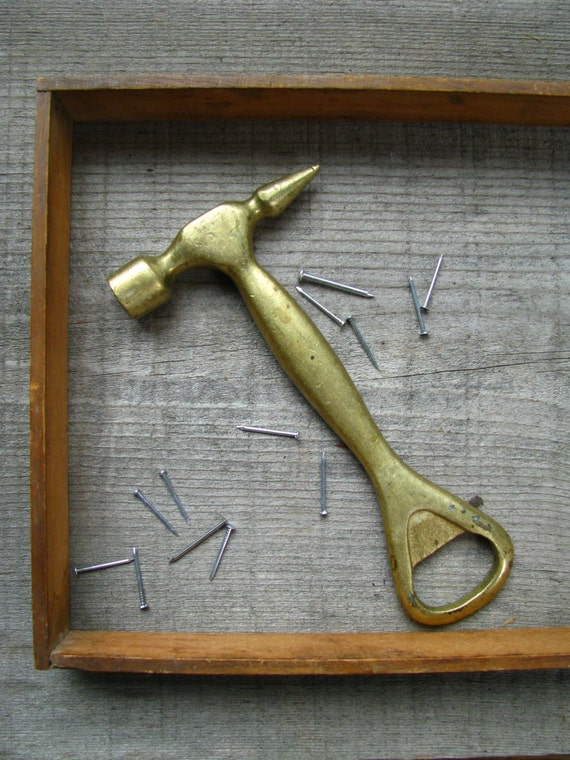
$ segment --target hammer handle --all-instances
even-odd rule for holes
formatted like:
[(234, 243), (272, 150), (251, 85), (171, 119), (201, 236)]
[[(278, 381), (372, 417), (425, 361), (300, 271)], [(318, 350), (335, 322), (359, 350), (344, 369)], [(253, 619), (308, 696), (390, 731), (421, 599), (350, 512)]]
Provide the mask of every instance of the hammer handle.
[[(403, 606), (410, 617), (426, 625), (441, 625), (461, 619), (473, 613), (493, 598), (506, 582), (514, 555), (510, 537), (497, 522), (471, 505), (420, 476), (399, 458), (384, 439), (344, 366), (315, 324), (278, 282), (253, 259), (249, 265), (229, 272), (264, 338), (288, 375), (308, 401), (352, 451), (368, 473), (376, 490), (382, 511), (388, 547), (397, 591)], [(413, 582), (413, 567), (463, 531), (481, 536), (490, 542), (496, 560), (487, 577), (472, 591), (451, 604), (435, 607), (424, 604), (415, 593)]]
[[(507, 579), (513, 556), (513, 548), (508, 536), (499, 524), (469, 504), (420, 476), (399, 459), (382, 436), (344, 366), (313, 322), (276, 280), (256, 262), (253, 252), (253, 231), (258, 219), (277, 215), (292, 202), (318, 171), (317, 165), (259, 187), (247, 201), (224, 203), (192, 221), (181, 230), (164, 253), (158, 257), (140, 256), (109, 276), (109, 283), (118, 300), (131, 316), (140, 318), (170, 299), (174, 277), (187, 269), (203, 266), (220, 269), (233, 279), (266, 341), (289, 376), (309, 402), (351, 450), (370, 476), (380, 502), (396, 589), (403, 607), (412, 619), (428, 625), (440, 625), (458, 620), (474, 612), (495, 596)], [(421, 601), (414, 590), (413, 571), (415, 566), (465, 530), (480, 536), (491, 544), (496, 559), (491, 571), (474, 590), (448, 605), (432, 608)]]

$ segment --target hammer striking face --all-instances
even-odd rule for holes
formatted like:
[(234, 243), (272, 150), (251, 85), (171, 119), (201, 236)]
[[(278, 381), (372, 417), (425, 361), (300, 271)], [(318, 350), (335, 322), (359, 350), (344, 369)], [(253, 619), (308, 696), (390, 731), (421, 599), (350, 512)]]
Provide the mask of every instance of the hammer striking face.
[[(186, 225), (163, 254), (156, 257), (140, 256), (110, 276), (109, 283), (118, 300), (132, 317), (141, 317), (169, 300), (173, 281), (178, 274), (193, 267), (218, 268), (232, 278), (268, 344), (288, 375), (311, 404), (360, 461), (374, 485), (381, 507), (395, 586), (402, 605), (411, 618), (426, 625), (442, 625), (462, 619), (479, 609), (495, 596), (507, 580), (513, 559), (512, 542), (502, 526), (469, 503), (431, 483), (407, 466), (390, 447), (380, 432), (344, 366), (320, 331), (285, 289), (255, 261), (252, 242), (255, 225), (260, 218), (279, 215), (315, 176), (320, 167), (314, 166), (258, 188), (248, 200), (222, 204)], [(453, 602), (437, 607), (427, 605), (415, 594), (413, 572), (416, 566), (447, 543), (465, 531), (487, 539), (494, 553), (494, 564), (487, 576), (470, 592)]]

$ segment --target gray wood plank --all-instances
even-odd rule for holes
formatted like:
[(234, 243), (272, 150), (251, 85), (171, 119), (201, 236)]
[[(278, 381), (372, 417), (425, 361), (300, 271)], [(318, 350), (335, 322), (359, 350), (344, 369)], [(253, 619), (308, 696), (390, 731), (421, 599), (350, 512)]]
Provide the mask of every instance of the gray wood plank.
[[(314, 317), (353, 375), (390, 443), (414, 468), (462, 495), (482, 494), (487, 509), (509, 528), (515, 541), (516, 564), (508, 586), (493, 604), (462, 626), (557, 624), (568, 621), (568, 539), (564, 499), (567, 489), (568, 135), (565, 131), (453, 127), (242, 124), (230, 128), (151, 125), (79, 129), (74, 173), (71, 388), (72, 560), (79, 562), (114, 558), (138, 542), (152, 611), (140, 615), (130, 567), (73, 582), (73, 616), (78, 625), (222, 629), (397, 630), (409, 626), (394, 599), (374, 492), (361, 470), (289, 383), (264, 345), (231, 284), (217, 274), (186, 275), (171, 304), (145, 324), (132, 322), (114, 305), (103, 276), (137, 252), (160, 252), (182, 224), (226, 197), (243, 197), (259, 182), (319, 159), (324, 167), (319, 179), (282, 218), (264, 224), (255, 238), (259, 258), (292, 292), (299, 264), (358, 281), (379, 294), (355, 313), (383, 368), (376, 373), (351, 337), (316, 313)], [(343, 3), (147, 2), (0, 2), (0, 126), (0, 169), (2, 387), (0, 437), (3, 455), (1, 601), (0, 757), (279, 758), (429, 757), (568, 752), (568, 673), (557, 672), (370, 679), (178, 679), (34, 671), (32, 667), (28, 543), (28, 317), (35, 80), (36, 76), (165, 73), (342, 73), (568, 79), (568, 2), (370, 2)], [(184, 530), (155, 473), (167, 465), (194, 521), (189, 536), (225, 511), (240, 527), (214, 583), (207, 580), (215, 543), (179, 567), (164, 564), (176, 542), (129, 495), (134, 484), (143, 487)], [(447, 255), (429, 317), (430, 339), (420, 343), (405, 281), (410, 272), (424, 292), (440, 251)], [(242, 421), (294, 425), (303, 433), (300, 442), (248, 439), (233, 427)], [(318, 515), (318, 455), (325, 446), (330, 456), (330, 516), (325, 524)], [(485, 557), (466, 546), (434, 575), (443, 584), (454, 583), (461, 560), (480, 568)], [(331, 308), (345, 311), (346, 298), (326, 293)]]
[[(323, 172), (281, 219), (265, 223), (256, 238), (258, 257), (293, 293), (299, 266), (367, 287), (377, 298), (365, 301), (320, 288), (311, 290), (341, 315), (353, 310), (382, 367), (376, 372), (349, 331), (343, 331), (318, 312), (311, 313), (347, 365), (390, 444), (417, 470), (466, 498), (478, 492), (487, 500), (487, 510), (508, 528), (516, 545), (516, 571), (499, 600), (458, 627), (496, 627), (514, 618), (517, 625), (568, 623), (568, 575), (557, 559), (568, 549), (568, 532), (563, 528), (566, 440), (567, 343), (561, 330), (566, 308), (567, 257), (556, 236), (568, 228), (563, 168), (567, 161), (568, 132), (504, 128), (302, 123), (228, 126), (213, 124), (77, 129), (71, 288), (71, 444), (72, 554), (82, 556), (139, 542), (150, 557), (149, 591), (156, 595), (159, 628), (172, 630), (308, 630), (399, 630), (411, 628), (395, 600), (375, 495), (363, 472), (291, 385), (264, 344), (232, 285), (217, 274), (185, 275), (168, 306), (137, 324), (126, 317), (106, 287), (105, 275), (138, 253), (160, 253), (182, 224), (225, 199), (247, 197), (256, 185), (319, 158)], [(151, 614), (142, 619), (116, 590), (122, 576), (116, 572), (73, 585), (74, 625), (157, 629)], [(437, 565), (431, 578), (422, 565), (419, 578), (435, 602), (451, 601), (487, 571), (488, 552), (464, 540), (427, 564)], [(210, 584), (208, 577), (215, 546), (172, 568), (165, 560), (224, 514), (239, 528), (224, 566), (225, 583)], [(171, 470), (192, 513), (194, 525), (178, 542), (131, 495), (135, 485), (156, 498), (174, 520), (177, 511), (156, 474), (163, 465)], [(411, 272), (424, 293), (440, 252), (446, 256), (428, 319), (431, 336), (420, 340), (406, 280)], [(243, 423), (301, 430), (299, 442), (247, 436), (235, 429)], [(319, 518), (319, 456), (329, 450), (329, 520)], [(177, 209), (169, 232), (164, 232), (166, 208)], [(103, 618), (94, 586), (106, 598)], [(220, 620), (218, 602), (229, 612)]]

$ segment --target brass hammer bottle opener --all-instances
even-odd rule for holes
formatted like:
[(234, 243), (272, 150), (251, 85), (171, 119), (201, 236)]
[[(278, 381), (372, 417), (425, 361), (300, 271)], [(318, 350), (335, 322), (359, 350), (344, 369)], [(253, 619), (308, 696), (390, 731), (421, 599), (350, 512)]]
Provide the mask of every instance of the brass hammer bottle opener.
[[(376, 490), (381, 507), (396, 590), (404, 609), (411, 618), (426, 625), (442, 625), (462, 619), (479, 609), (493, 598), (506, 582), (513, 559), (513, 546), (507, 533), (497, 522), (467, 502), (433, 484), (406, 465), (390, 447), (380, 432), (344, 366), (317, 327), (279, 283), (257, 263), (253, 251), (253, 234), (256, 223), (262, 218), (278, 216), (317, 174), (319, 167), (315, 166), (259, 187), (247, 201), (223, 203), (183, 227), (163, 254), (155, 257), (139, 256), (109, 276), (110, 288), (130, 316), (140, 318), (170, 299), (173, 280), (183, 271), (196, 267), (217, 268), (232, 278), (266, 341), (289, 376), (310, 403), (351, 450), (366, 470)], [(471, 592), (444, 606), (429, 606), (423, 603), (414, 590), (413, 573), (415, 566), (464, 531), (480, 536), (490, 542), (494, 555), (494, 563), (489, 573)]]

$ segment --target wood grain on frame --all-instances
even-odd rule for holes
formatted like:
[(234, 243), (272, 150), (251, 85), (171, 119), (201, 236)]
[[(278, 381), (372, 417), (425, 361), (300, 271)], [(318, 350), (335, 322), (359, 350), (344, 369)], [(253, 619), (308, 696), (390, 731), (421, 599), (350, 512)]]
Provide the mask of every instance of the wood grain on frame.
[(67, 463), (67, 312), (70, 211), (72, 123), (68, 116), (57, 104), (49, 93), (39, 93), (37, 105), (36, 144), (32, 241), (31, 297), (31, 351), (30, 396), (32, 593), (33, 599), (34, 652), (37, 667), (48, 667), (50, 649), (69, 627)]
[(60, 78), (39, 80), (39, 88), (54, 91), (75, 121), (173, 120), (178, 119), (284, 119), (293, 118), (375, 120), (429, 122), (476, 122), (480, 123), (561, 126), (570, 124), (569, 83), (443, 78), (426, 78), (330, 75), (326, 76), (280, 76), (202, 77), (188, 78), (171, 76), (153, 77), (114, 77), (101, 80)]
[(538, 629), (506, 629), (486, 631), (329, 634), (313, 633), (301, 634), (184, 634), (82, 631), (72, 631), (52, 653), (52, 663), (57, 666), (97, 671), (161, 672), (203, 675), (354, 675), (465, 672), (569, 667), (570, 628), (560, 628), (548, 632)]

